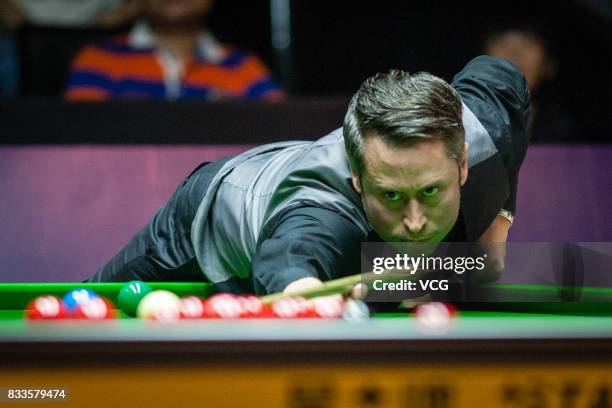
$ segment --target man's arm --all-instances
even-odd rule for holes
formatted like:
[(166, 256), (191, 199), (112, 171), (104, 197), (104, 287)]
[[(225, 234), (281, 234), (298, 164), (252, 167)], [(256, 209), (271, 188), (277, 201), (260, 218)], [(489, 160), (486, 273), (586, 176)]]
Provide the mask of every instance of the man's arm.
[(508, 218), (502, 215), (498, 215), (484, 233), (480, 236), (479, 242), (506, 242), (511, 224)]
[(481, 236), (478, 241), (478, 251), (487, 254), (487, 259), (486, 268), (480, 273), (474, 273), (469, 279), (474, 283), (483, 283), (497, 281), (501, 276), (505, 268), (506, 243), (511, 223), (506, 216), (498, 215)]
[[(530, 96), (526, 81), (521, 72), (511, 63), (499, 57), (482, 56), (474, 59), (453, 79), (453, 85), (460, 94), (463, 102), (479, 121), (493, 145), (485, 143), (479, 146), (478, 141), (488, 141), (481, 136), (474, 145), (470, 144), (470, 150), (480, 154), (481, 160), (470, 164), (470, 173), (468, 181), (462, 190), (462, 211), (467, 232), (465, 237), (470, 241), (476, 241), (483, 237), (488, 239), (495, 230), (497, 234), (507, 235), (494, 218), (503, 210), (512, 217), (516, 209), (516, 195), (520, 168), (526, 153), (531, 123), (531, 111)], [(486, 232), (491, 225), (494, 230)]]
[(303, 207), (288, 211), (263, 230), (261, 239), (252, 262), (251, 271), (255, 290), (259, 294), (305, 289), (318, 285), (320, 281), (334, 279), (343, 274), (359, 273), (360, 263), (360, 243), (366, 238), (361, 230), (348, 219), (333, 211), (316, 207)]

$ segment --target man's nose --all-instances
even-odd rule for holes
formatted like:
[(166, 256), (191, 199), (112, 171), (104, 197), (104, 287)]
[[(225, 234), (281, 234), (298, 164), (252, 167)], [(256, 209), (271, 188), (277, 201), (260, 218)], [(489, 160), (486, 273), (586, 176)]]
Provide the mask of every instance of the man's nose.
[(420, 203), (416, 200), (410, 200), (407, 205), (405, 210), (404, 219), (404, 223), (406, 227), (411, 234), (417, 234), (421, 232), (425, 226), (427, 220), (426, 215)]

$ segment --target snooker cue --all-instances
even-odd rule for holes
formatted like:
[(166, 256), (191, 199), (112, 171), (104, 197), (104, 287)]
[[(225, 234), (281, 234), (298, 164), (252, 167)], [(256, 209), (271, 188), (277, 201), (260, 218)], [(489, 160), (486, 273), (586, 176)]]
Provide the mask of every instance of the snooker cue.
[(403, 279), (410, 280), (417, 280), (425, 270), (412, 274), (408, 271), (395, 269), (389, 269), (380, 274), (372, 272), (362, 273), (324, 282), (318, 286), (285, 294), (281, 292), (259, 297), (263, 304), (268, 304), (283, 298), (298, 297), (311, 298), (339, 294), (343, 295), (350, 292), (356, 284), (363, 283), (370, 289), (374, 281), (379, 280), (386, 282), (398, 281)]

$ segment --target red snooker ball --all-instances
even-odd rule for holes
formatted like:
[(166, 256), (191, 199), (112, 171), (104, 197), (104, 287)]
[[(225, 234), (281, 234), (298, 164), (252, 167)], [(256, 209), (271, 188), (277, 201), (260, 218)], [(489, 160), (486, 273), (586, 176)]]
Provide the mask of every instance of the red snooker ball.
[(455, 317), (458, 313), (457, 308), (451, 304), (443, 302), (429, 302), (418, 305), (415, 309), (414, 314), (417, 318), (420, 316), (431, 313), (432, 314), (442, 315), (450, 317)]
[(272, 318), (276, 318), (276, 317), (272, 308), (272, 305), (268, 304), (263, 304), (261, 310), (257, 313), (249, 317), (253, 318), (268, 319)]
[(294, 298), (289, 297), (283, 298), (277, 300), (272, 303), (272, 307), (273, 315), (278, 318), (289, 319), (295, 318), (299, 317), (300, 311), (301, 310), (300, 303)]
[(66, 308), (61, 300), (55, 296), (47, 295), (38, 297), (29, 303), (26, 309), (26, 318), (30, 320), (37, 320), (60, 319), (65, 318), (68, 313)]
[(256, 318), (265, 316), (264, 305), (260, 299), (256, 296), (252, 295), (245, 295), (236, 297), (240, 304), (241, 310), (240, 318)]
[(317, 313), (315, 309), (315, 305), (313, 301), (302, 297), (294, 297), (298, 308), (298, 318), (316, 318), (321, 317)]
[(105, 320), (115, 318), (116, 314), (114, 306), (110, 301), (102, 297), (96, 297), (90, 299), (88, 302), (78, 305), (69, 316), (76, 319), (99, 320)]
[(241, 304), (236, 295), (225, 293), (221, 293), (212, 296), (204, 302), (204, 317), (207, 318), (235, 319), (240, 317), (242, 312)]
[(330, 319), (341, 318), (343, 315), (343, 310), (344, 310), (342, 298), (338, 297), (330, 296), (324, 296), (326, 297), (316, 298), (312, 300), (314, 308), (314, 313), (316, 317)]
[(458, 313), (456, 308), (452, 305), (440, 302), (430, 302), (419, 305), (414, 312), (416, 319), (416, 323), (418, 328), (425, 332), (437, 334), (441, 334), (449, 330), (453, 326), (454, 318)]
[(204, 317), (204, 306), (205, 302), (202, 298), (195, 296), (188, 296), (181, 299), (180, 306), (180, 317), (183, 319), (198, 319)]

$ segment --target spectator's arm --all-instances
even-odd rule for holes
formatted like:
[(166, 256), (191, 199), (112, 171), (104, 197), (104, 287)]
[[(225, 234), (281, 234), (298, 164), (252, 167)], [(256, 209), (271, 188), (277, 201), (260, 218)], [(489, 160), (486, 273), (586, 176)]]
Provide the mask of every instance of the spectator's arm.
[(102, 101), (110, 99), (112, 92), (112, 79), (109, 73), (104, 70), (104, 57), (99, 49), (94, 46), (88, 46), (82, 50), (72, 62), (64, 95), (65, 99), (71, 101)]
[(270, 101), (278, 101), (284, 99), (284, 94), (277, 82), (272, 76), (267, 66), (255, 55), (249, 55), (242, 68), (240, 74), (248, 84), (248, 87), (246, 91), (246, 97), (253, 99), (262, 99)]

